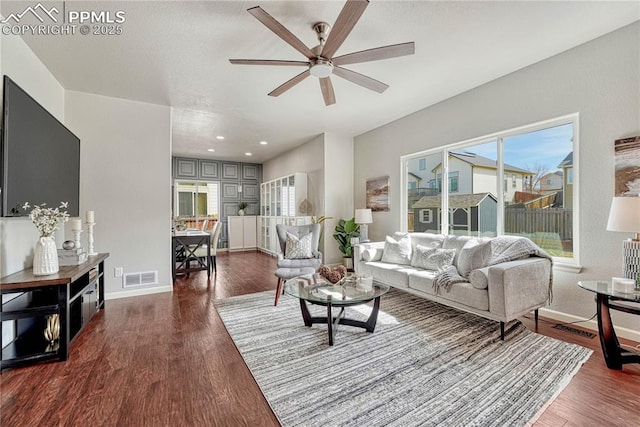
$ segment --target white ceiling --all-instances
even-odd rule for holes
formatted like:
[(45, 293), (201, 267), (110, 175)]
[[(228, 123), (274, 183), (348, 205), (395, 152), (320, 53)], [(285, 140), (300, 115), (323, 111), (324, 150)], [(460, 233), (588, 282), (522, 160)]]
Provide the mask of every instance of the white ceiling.
[[(317, 44), (311, 25), (318, 21), (334, 22), (343, 6), (343, 1), (255, 1), (67, 2), (66, 9), (125, 11), (126, 21), (120, 36), (24, 36), (26, 42), (66, 89), (172, 106), (173, 154), (184, 156), (262, 162), (305, 142), (324, 132), (355, 136), (602, 35), (640, 19), (640, 2), (620, 2), (567, 1), (493, 2), (371, 1), (363, 16), (336, 55), (392, 44), (416, 41), (416, 55), (375, 62), (344, 66), (391, 85), (385, 93), (379, 94), (333, 76), (337, 104), (324, 106), (317, 78), (310, 77), (278, 98), (270, 97), (266, 94), (304, 69), (293, 67), (274, 67), (230, 65), (229, 58), (305, 60), (303, 56), (279, 38), (245, 10), (258, 4), (311, 48)], [(21, 10), (32, 2), (3, 2), (1, 8), (3, 15)], [(260, 140), (269, 141), (267, 146), (258, 145)], [(223, 142), (216, 139), (216, 135), (224, 135)]]

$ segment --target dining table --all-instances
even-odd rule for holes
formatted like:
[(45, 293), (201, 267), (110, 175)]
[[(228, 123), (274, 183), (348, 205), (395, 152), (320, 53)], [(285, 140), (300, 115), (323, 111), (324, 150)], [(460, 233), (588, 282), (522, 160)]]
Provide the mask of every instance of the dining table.
[[(206, 270), (209, 279), (211, 276), (210, 233), (199, 230), (186, 230), (184, 231), (174, 231), (172, 237), (172, 278), (175, 283), (177, 275)], [(201, 246), (206, 248), (207, 252), (206, 257), (197, 257), (196, 250)]]

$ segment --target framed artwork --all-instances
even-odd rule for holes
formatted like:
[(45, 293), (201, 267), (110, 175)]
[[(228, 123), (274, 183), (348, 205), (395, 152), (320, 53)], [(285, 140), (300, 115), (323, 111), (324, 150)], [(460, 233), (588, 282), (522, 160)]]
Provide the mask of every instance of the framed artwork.
[(384, 176), (382, 177), (366, 179), (366, 208), (370, 209), (374, 212), (389, 212), (389, 191), (390, 181), (389, 176)]
[(615, 196), (640, 196), (640, 136), (616, 140), (614, 144), (615, 150)]

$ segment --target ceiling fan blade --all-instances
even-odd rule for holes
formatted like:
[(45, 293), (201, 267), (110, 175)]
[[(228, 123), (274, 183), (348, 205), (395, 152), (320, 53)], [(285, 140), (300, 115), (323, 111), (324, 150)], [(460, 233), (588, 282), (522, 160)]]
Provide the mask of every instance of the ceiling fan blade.
[(316, 57), (312, 51), (292, 33), (259, 6), (257, 6), (246, 10), (252, 15), (278, 36), (306, 57), (312, 59)]
[(340, 56), (332, 59), (333, 65), (343, 65), (367, 62), (380, 60), (397, 57), (415, 54), (415, 42), (408, 42), (404, 43), (369, 49)]
[(334, 89), (330, 77), (320, 78), (319, 80), (321, 89), (325, 104), (327, 106), (334, 104), (336, 102)]
[(301, 61), (277, 60), (270, 60), (248, 59), (230, 59), (230, 64), (249, 65), (257, 65), (280, 66), (309, 66), (309, 62)]
[(389, 86), (386, 84), (374, 79), (359, 73), (343, 68), (334, 65), (333, 74), (334, 74), (347, 80), (371, 90), (381, 93), (385, 91)]
[(302, 72), (278, 87), (268, 94), (270, 96), (276, 97), (280, 95), (290, 89), (294, 86), (299, 83), (310, 75), (310, 70), (305, 70), (307, 71)]
[(343, 43), (364, 12), (369, 2), (368, 0), (348, 0), (337, 18), (330, 32), (322, 51), (321, 56), (328, 59), (332, 58), (335, 53)]

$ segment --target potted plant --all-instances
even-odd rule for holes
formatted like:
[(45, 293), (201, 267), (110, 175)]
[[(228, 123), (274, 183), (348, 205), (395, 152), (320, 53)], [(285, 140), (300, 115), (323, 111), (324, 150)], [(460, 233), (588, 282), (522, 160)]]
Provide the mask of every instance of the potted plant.
[(343, 265), (349, 270), (353, 270), (353, 254), (352, 239), (359, 237), (359, 225), (355, 223), (355, 219), (353, 218), (347, 220), (341, 219), (335, 228), (333, 237), (338, 241), (339, 249), (343, 255)]
[(247, 202), (239, 202), (238, 205), (238, 215), (242, 216), (246, 214), (245, 213), (244, 209), (246, 209), (248, 205)]

